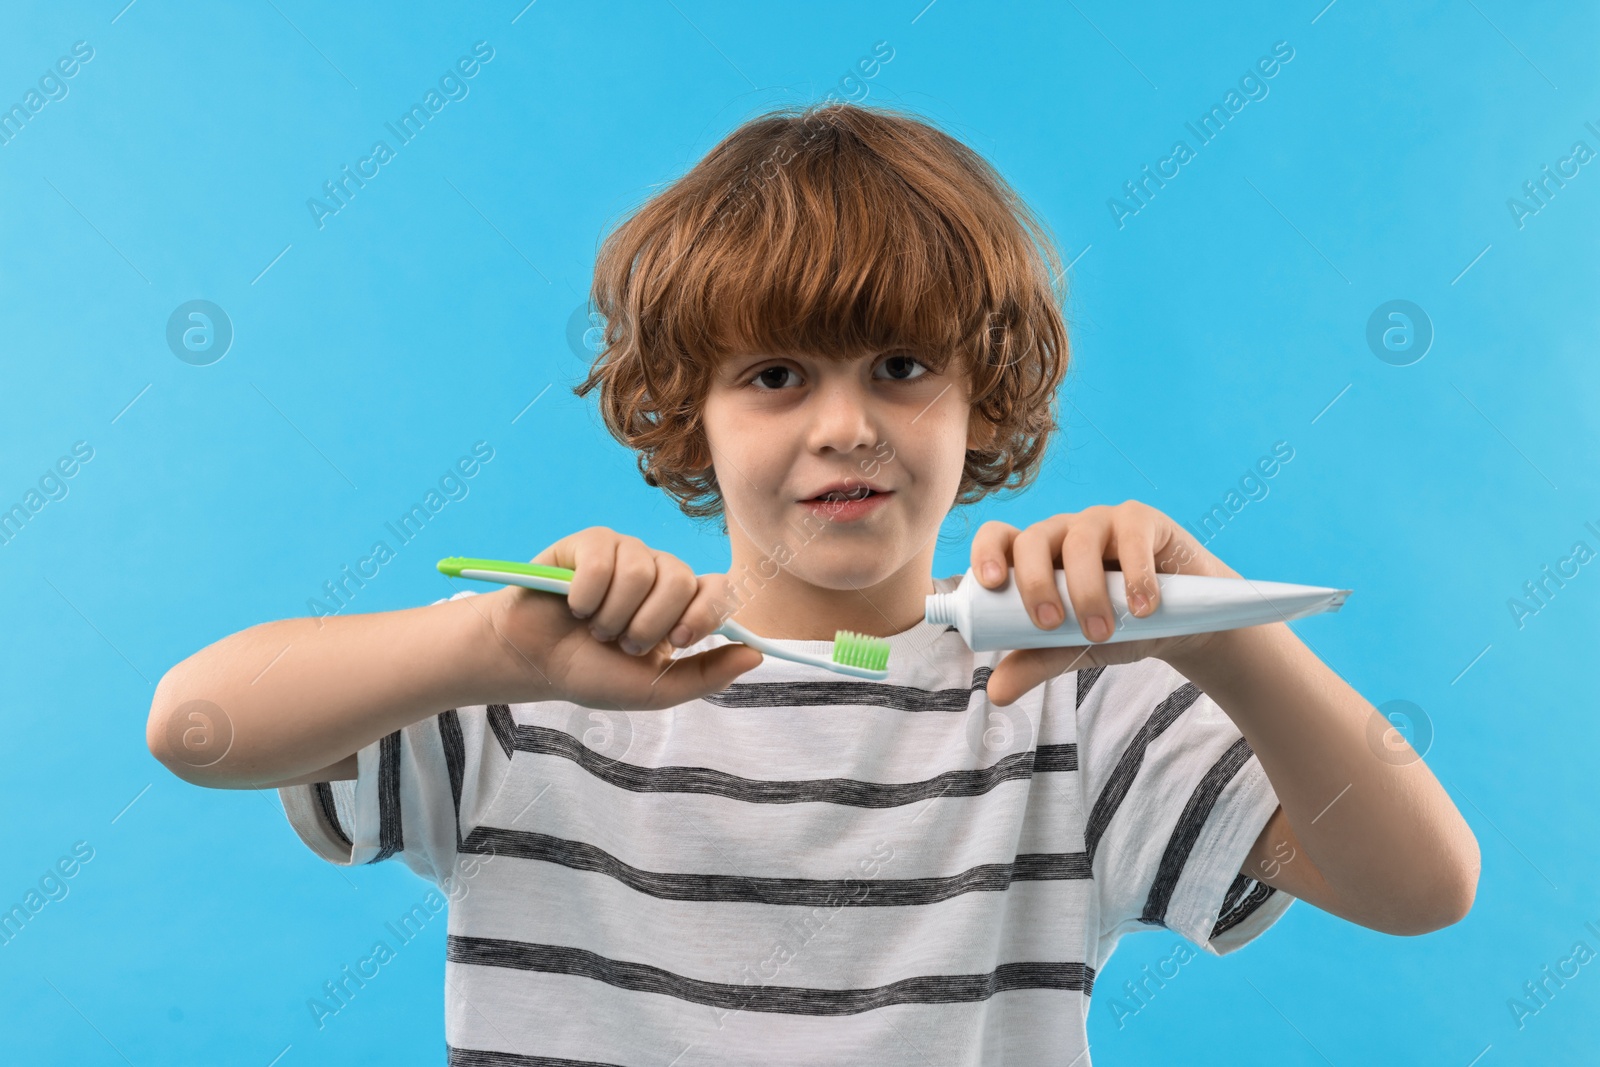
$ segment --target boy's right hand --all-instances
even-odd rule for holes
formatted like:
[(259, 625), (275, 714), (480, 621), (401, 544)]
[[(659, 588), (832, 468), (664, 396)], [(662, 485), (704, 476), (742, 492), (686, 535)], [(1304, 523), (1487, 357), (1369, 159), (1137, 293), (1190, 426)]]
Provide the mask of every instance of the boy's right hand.
[(692, 645), (719, 627), (728, 616), (731, 592), (726, 574), (695, 575), (689, 566), (668, 553), (653, 550), (637, 538), (593, 526), (553, 543), (530, 562), (574, 570), (568, 597), (511, 585), (482, 596), (490, 608), (487, 616), (512, 690), (505, 701), (562, 700), (588, 707), (618, 710), (660, 710), (718, 691), (761, 662), (761, 653), (737, 642), (673, 660), (674, 649)]

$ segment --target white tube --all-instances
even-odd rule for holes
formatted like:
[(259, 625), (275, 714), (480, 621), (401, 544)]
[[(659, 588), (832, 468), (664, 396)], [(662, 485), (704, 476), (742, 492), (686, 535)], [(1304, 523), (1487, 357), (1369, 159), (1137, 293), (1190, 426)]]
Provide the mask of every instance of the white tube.
[(1160, 597), (1155, 611), (1140, 619), (1128, 609), (1123, 571), (1106, 571), (1106, 588), (1116, 621), (1112, 635), (1105, 642), (1090, 642), (1081, 632), (1069, 598), (1063, 569), (1054, 570), (1055, 585), (1067, 618), (1052, 630), (1039, 629), (1028, 614), (1010, 569), (1004, 584), (993, 591), (981, 585), (969, 568), (955, 591), (926, 597), (925, 622), (955, 626), (973, 651), (1069, 646), (1158, 638), (1267, 624), (1340, 609), (1351, 590), (1199, 575), (1157, 575)]

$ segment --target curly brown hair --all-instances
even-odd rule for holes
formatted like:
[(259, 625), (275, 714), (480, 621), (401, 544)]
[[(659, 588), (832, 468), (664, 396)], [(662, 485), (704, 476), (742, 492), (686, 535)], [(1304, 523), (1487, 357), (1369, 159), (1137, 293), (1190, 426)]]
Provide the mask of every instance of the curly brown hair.
[(972, 504), (1001, 489), (1026, 487), (1035, 478), (1057, 418), (1056, 392), (1068, 365), (1068, 339), (1055, 282), (1064, 273), (1049, 231), (992, 166), (964, 144), (912, 114), (881, 107), (828, 103), (781, 108), (746, 122), (723, 139), (694, 167), (632, 213), (604, 241), (597, 258), (589, 302), (604, 320), (603, 345), (575, 393), (582, 398), (599, 386), (599, 408), (610, 433), (632, 450), (647, 484), (665, 489), (691, 519), (719, 517), (724, 510), (701, 421), (702, 401), (719, 361), (733, 353), (767, 353), (843, 360), (890, 349), (909, 349), (930, 369), (943, 372), (952, 356), (964, 360), (981, 449), (969, 449), (955, 504)]

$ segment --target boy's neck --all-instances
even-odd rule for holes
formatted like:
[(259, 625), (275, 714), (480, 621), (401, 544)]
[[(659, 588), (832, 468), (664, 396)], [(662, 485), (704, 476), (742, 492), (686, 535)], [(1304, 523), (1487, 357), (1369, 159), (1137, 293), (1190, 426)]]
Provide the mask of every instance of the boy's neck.
[(925, 597), (937, 591), (932, 578), (933, 542), (891, 576), (871, 585), (834, 589), (815, 585), (776, 565), (774, 555), (751, 552), (742, 536), (731, 538), (733, 560), (727, 575), (735, 587), (733, 619), (757, 635), (774, 639), (832, 641), (838, 630), (850, 630), (870, 636), (887, 637), (907, 631), (925, 620)]

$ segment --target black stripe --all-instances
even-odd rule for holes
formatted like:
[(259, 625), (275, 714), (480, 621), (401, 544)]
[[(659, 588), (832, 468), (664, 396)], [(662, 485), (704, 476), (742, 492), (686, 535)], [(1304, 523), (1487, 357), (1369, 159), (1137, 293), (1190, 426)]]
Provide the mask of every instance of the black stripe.
[(1216, 760), (1193, 790), (1168, 840), (1140, 918), (1144, 923), (1164, 926), (1169, 905), (1190, 854), (1222, 791), (1253, 753), (1245, 738), (1240, 737)]
[(622, 1067), (608, 1062), (529, 1055), (497, 1051), (458, 1048), (447, 1044), (448, 1059), (446, 1067)]
[(1250, 916), (1269, 898), (1276, 892), (1276, 888), (1251, 880), (1252, 888), (1239, 901), (1236, 907), (1231, 911), (1225, 909), (1209, 936), (1213, 940), (1222, 933), (1238, 924)]
[(1064, 772), (1079, 770), (1077, 746), (1074, 742), (1051, 745), (1040, 745), (1035, 751), (1033, 767), (1034, 772)]
[(507, 758), (511, 758), (514, 747), (514, 734), (517, 727), (507, 704), (487, 705), (486, 712), (489, 725)]
[(1087, 695), (1106, 668), (1102, 667), (1094, 667), (1077, 671), (1076, 707), (1081, 708)]
[(456, 833), (456, 846), (458, 850), (462, 839), (460, 817), (461, 801), (465, 771), (465, 745), (458, 712), (451, 708), (436, 717), (450, 783), (454, 810)]
[(1094, 970), (1082, 962), (1017, 962), (1002, 964), (989, 973), (918, 976), (875, 987), (836, 989), (711, 982), (686, 977), (651, 965), (612, 959), (574, 947), (448, 935), (447, 961), (583, 977), (631, 991), (661, 994), (712, 1007), (810, 1016), (852, 1015), (893, 1005), (983, 1002), (999, 992), (1022, 989), (1052, 989), (1091, 992)]
[(734, 683), (722, 691), (700, 698), (709, 704), (733, 708), (791, 708), (815, 706), (874, 706), (909, 712), (965, 712), (973, 691), (985, 688), (991, 668), (981, 666), (974, 669), (971, 685), (965, 688), (930, 690), (879, 682), (843, 680), (757, 683)]
[(752, 779), (705, 767), (683, 766), (648, 767), (610, 759), (583, 745), (579, 739), (560, 730), (529, 724), (516, 724), (514, 742), (517, 751), (572, 760), (592, 776), (612, 786), (640, 793), (690, 793), (723, 796), (743, 802), (769, 804), (828, 803), (865, 808), (886, 808), (906, 805), (941, 796), (964, 797), (984, 795), (1006, 781), (1029, 779), (1034, 773), (1077, 770), (1077, 756), (1075, 744), (1050, 745), (1010, 755), (987, 768), (948, 771), (924, 780), (902, 783), (881, 783), (842, 778), (790, 780)]
[(1234, 877), (1225, 895), (1219, 914), (1225, 916), (1234, 905), (1238, 898), (1253, 880), (1247, 876), (1241, 873)]
[(832, 907), (850, 906), (863, 907), (922, 905), (941, 901), (970, 892), (1004, 892), (1013, 881), (1081, 880), (1093, 877), (1087, 853), (1037, 853), (1017, 855), (1011, 862), (982, 864), (953, 875), (902, 879), (872, 878), (821, 879), (648, 871), (629, 865), (594, 845), (535, 832), (477, 826), (462, 843), (462, 851), (553, 863), (575, 870), (603, 874), (638, 892), (660, 899), (709, 903), (754, 903)]
[(401, 732), (396, 731), (381, 738), (378, 786), (379, 794), (380, 849), (370, 862), (374, 863), (386, 860), (404, 848), (401, 821), (401, 785), (400, 776)]
[(1087, 852), (1070, 853), (1040, 853), (1018, 854), (1013, 861), (1013, 881), (1079, 880), (1092, 878), (1092, 869)]
[(324, 781), (312, 784), (313, 796), (324, 819), (327, 827), (342, 845), (348, 849), (352, 844), (351, 839), (340, 823), (333, 795), (331, 782)]
[(1092, 808), (1085, 832), (1086, 846), (1092, 858), (1112, 818), (1130, 790), (1143, 761), (1148, 746), (1168, 728), (1202, 693), (1193, 682), (1187, 682), (1166, 698), (1151, 714), (1126, 747)]

